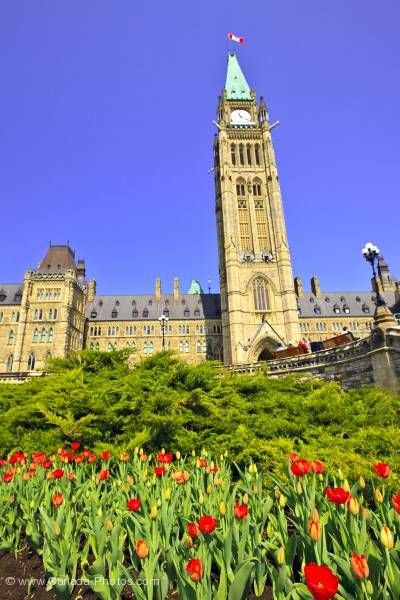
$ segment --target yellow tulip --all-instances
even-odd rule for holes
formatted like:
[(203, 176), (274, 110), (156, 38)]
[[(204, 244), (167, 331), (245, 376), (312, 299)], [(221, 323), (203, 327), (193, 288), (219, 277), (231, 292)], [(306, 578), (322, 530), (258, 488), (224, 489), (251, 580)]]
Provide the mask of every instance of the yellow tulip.
[(245, 493), (242, 500), (243, 504), (247, 505), (249, 502), (249, 498), (248, 493)]
[(219, 507), (219, 512), (222, 516), (226, 514), (226, 506), (224, 501), (221, 501)]
[[(287, 499), (282, 493), (281, 496), (279, 498), (279, 505), (282, 509), (283, 508), (286, 506)], [(301, 491), (298, 493), (302, 493), (302, 489)], [(301, 486), (300, 487), (301, 489)]]
[(300, 482), (298, 482), (297, 485), (297, 491), (298, 495), (302, 495), (303, 491), (302, 486)]
[(382, 543), (386, 548), (391, 549), (394, 547), (394, 540), (393, 535), (390, 529), (386, 525), (382, 527), (380, 534), (380, 538)]
[(153, 504), (151, 508), (150, 515), (152, 519), (156, 519), (158, 515), (158, 509), (156, 504)]
[(275, 554), (275, 558), (278, 565), (281, 566), (284, 564), (285, 564), (285, 549), (282, 545), (276, 552)]
[(383, 503), (383, 496), (380, 490), (378, 489), (376, 489), (375, 492), (375, 501), (378, 503)]
[(199, 503), (201, 506), (204, 502), (204, 498), (203, 494), (200, 494), (199, 497)]
[(361, 476), (360, 475), (359, 481), (359, 485), (361, 489), (364, 489), (366, 484), (365, 485), (365, 481), (363, 477)]
[(111, 519), (109, 517), (107, 520), (106, 518), (105, 524), (106, 528), (108, 531), (112, 531), (113, 527), (113, 523)]
[(344, 490), (350, 492), (350, 488), (351, 490), (349, 483), (347, 479), (345, 479), (342, 486)]
[(176, 459), (179, 460), (180, 460), (181, 456), (181, 452), (179, 451), (177, 451), (176, 454)]
[(168, 488), (164, 491), (164, 499), (167, 501), (169, 501), (171, 497), (171, 490), (172, 489)]
[(358, 515), (360, 510), (360, 506), (357, 498), (352, 496), (351, 496), (348, 502), (348, 508), (352, 515)]

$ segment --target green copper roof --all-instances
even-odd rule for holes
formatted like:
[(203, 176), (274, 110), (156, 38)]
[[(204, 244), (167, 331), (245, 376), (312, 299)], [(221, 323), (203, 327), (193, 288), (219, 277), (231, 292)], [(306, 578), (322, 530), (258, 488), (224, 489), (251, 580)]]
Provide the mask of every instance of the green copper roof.
[(188, 294), (203, 294), (203, 291), (200, 282), (197, 280), (192, 280), (192, 281)]
[(250, 88), (238, 62), (236, 55), (233, 53), (229, 53), (228, 58), (227, 74), (225, 87), (227, 99), (232, 100), (236, 99), (245, 100), (251, 100), (252, 98)]

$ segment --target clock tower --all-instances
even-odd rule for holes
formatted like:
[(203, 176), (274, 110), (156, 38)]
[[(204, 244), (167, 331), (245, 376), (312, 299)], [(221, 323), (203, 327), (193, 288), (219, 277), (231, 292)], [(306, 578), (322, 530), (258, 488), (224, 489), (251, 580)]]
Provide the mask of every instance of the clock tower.
[(285, 224), (279, 180), (276, 164), (267, 109), (262, 97), (257, 101), (255, 93), (249, 86), (234, 53), (229, 53), (225, 87), (219, 99), (217, 119), (218, 130), (214, 143), (214, 164), (221, 300), (224, 359), (225, 364), (244, 364), (270, 358), (279, 344), (297, 343), (299, 336), (299, 326), (290, 255)]

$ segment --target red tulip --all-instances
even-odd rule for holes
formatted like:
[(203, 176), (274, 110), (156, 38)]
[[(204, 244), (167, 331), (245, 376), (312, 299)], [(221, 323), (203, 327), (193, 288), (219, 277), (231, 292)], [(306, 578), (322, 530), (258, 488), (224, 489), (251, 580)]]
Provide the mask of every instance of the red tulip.
[(194, 558), (189, 560), (186, 566), (186, 571), (189, 575), (192, 580), (192, 581), (197, 582), (201, 580), (203, 575), (203, 567), (202, 562), (199, 558)]
[(99, 481), (103, 481), (107, 479), (109, 476), (109, 470), (107, 469), (102, 471), (101, 471), (98, 477), (99, 479)]
[(311, 470), (317, 474), (321, 474), (324, 472), (325, 468), (324, 464), (321, 461), (317, 460), (315, 461), (311, 461)]
[(311, 464), (307, 461), (303, 459), (299, 459), (292, 463), (290, 467), (291, 471), (295, 476), (300, 477), (306, 475), (311, 469)]
[(48, 469), (52, 466), (52, 462), (49, 460), (47, 460), (43, 462), (42, 465), (43, 468)]
[(55, 469), (51, 474), (52, 478), (56, 479), (60, 479), (62, 478), (64, 474), (64, 470), (60, 469)]
[(127, 504), (128, 508), (131, 512), (135, 512), (139, 510), (141, 506), (141, 500), (138, 498), (133, 498), (129, 500)]
[(200, 532), (199, 528), (197, 524), (193, 522), (189, 522), (187, 526), (187, 532), (191, 538), (196, 538), (199, 536)]
[(43, 464), (47, 459), (47, 457), (46, 453), (40, 452), (34, 452), (36, 453), (32, 453), (32, 458), (35, 463), (39, 464)]
[(304, 567), (304, 571), (306, 584), (314, 599), (315, 600), (331, 600), (337, 594), (339, 583), (338, 577), (331, 571), (331, 569), (325, 566), (319, 566), (313, 562)]
[(171, 463), (173, 459), (173, 454), (171, 453), (161, 453), (157, 455), (157, 462), (164, 463)]
[(164, 466), (154, 467), (154, 472), (157, 477), (163, 477), (167, 472), (167, 468)]
[(392, 498), (392, 504), (396, 511), (396, 512), (400, 514), (400, 491), (397, 495)]
[(77, 442), (73, 442), (72, 444), (71, 442), (71, 448), (73, 451), (77, 451), (80, 448), (81, 444)]
[(12, 480), (14, 475), (12, 474), (14, 473), (5, 473), (2, 477), (4, 483), (10, 483)]
[(100, 455), (102, 459), (102, 460), (106, 461), (109, 460), (110, 456), (111, 456), (109, 451), (107, 450), (105, 451), (103, 451)]
[(385, 463), (378, 463), (373, 465), (373, 468), (376, 474), (380, 477), (385, 479), (389, 477), (391, 473), (391, 469), (389, 465)]
[(64, 499), (63, 494), (61, 493), (56, 493), (52, 498), (52, 502), (54, 506), (58, 507), (63, 503)]
[(339, 487), (335, 488), (329, 488), (329, 486), (326, 490), (326, 494), (329, 500), (334, 503), (340, 505), (340, 504), (344, 504), (349, 500), (350, 496), (350, 492), (345, 490), (344, 489)]
[(289, 453), (289, 459), (290, 463), (292, 463), (298, 461), (300, 459), (299, 455), (295, 453), (291, 453), (290, 455)]
[(369, 574), (369, 569), (367, 561), (365, 555), (360, 555), (352, 552), (351, 565), (351, 569), (355, 577), (362, 579), (368, 578)]
[(201, 532), (206, 535), (212, 534), (217, 525), (217, 520), (211, 516), (209, 515), (205, 515), (199, 518), (199, 527)]
[(94, 454), (90, 454), (87, 459), (89, 463), (95, 463), (97, 459), (97, 456)]
[(234, 512), (234, 516), (238, 519), (242, 520), (246, 518), (247, 517), (249, 513), (249, 509), (248, 508), (245, 504), (241, 504), (237, 502), (235, 505)]
[(9, 463), (12, 464), (21, 463), (25, 462), (26, 458), (26, 457), (25, 453), (18, 451), (17, 451), (13, 453), (8, 460)]
[(198, 461), (198, 467), (203, 468), (205, 468), (207, 465), (207, 460), (203, 458), (199, 458)]

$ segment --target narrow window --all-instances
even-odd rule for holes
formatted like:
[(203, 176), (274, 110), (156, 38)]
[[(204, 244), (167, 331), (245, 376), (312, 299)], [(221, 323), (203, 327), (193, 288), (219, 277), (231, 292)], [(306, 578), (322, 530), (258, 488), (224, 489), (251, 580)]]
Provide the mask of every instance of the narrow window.
[(236, 166), (236, 146), (237, 145), (233, 144), (231, 146), (231, 161), (233, 166)]
[(185, 343), (185, 353), (188, 353), (189, 351), (189, 343), (187, 340)]
[(51, 327), (48, 332), (48, 342), (51, 343), (53, 342), (54, 334), (53, 335), (53, 330)]
[(33, 338), (33, 342), (38, 342), (39, 337), (39, 333), (37, 327), (34, 331)]
[(13, 330), (12, 329), (9, 333), (8, 338), (8, 344), (13, 344), (15, 339), (15, 335)]
[(239, 159), (240, 165), (244, 166), (244, 149), (243, 144), (239, 144)]
[(42, 343), (46, 342), (46, 331), (44, 327), (41, 332), (40, 341)]
[(11, 372), (12, 371), (13, 363), (13, 354), (10, 354), (7, 360), (7, 372)]
[(34, 370), (36, 361), (34, 353), (33, 352), (29, 354), (27, 366), (29, 372), (30, 371)]
[(260, 166), (260, 149), (259, 144), (255, 144), (255, 162), (257, 166)]
[(197, 341), (197, 353), (201, 353), (201, 342), (199, 341)]
[(254, 281), (253, 286), (253, 292), (254, 306), (256, 311), (262, 311), (269, 310), (269, 298), (267, 285), (265, 279), (261, 277), (257, 277)]
[(248, 143), (246, 148), (247, 152), (247, 163), (248, 165), (252, 165), (252, 158), (251, 145), (249, 144)]
[(181, 340), (179, 343), (179, 351), (182, 352), (183, 352), (183, 343)]

